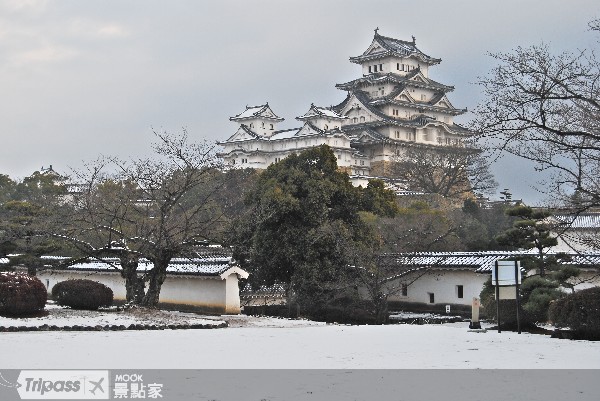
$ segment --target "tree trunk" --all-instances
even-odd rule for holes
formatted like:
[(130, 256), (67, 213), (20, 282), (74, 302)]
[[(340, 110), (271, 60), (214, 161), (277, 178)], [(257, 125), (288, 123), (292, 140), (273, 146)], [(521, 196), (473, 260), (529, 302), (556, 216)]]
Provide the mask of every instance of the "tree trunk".
[(144, 295), (144, 282), (143, 278), (139, 277), (137, 272), (138, 264), (138, 256), (128, 254), (120, 257), (120, 263), (122, 268), (121, 275), (125, 280), (126, 292), (126, 302), (138, 305), (142, 303)]
[(287, 318), (295, 318), (300, 316), (300, 306), (297, 301), (295, 294), (292, 288), (292, 284), (291, 283), (286, 286), (284, 286), (285, 290), (287, 307), (288, 307)]
[(545, 263), (544, 258), (543, 247), (538, 247), (539, 267), (539, 271), (540, 277), (544, 277), (545, 275)]
[(166, 278), (167, 270), (171, 257), (160, 257), (153, 260), (154, 266), (150, 273), (150, 278), (147, 291), (142, 301), (142, 305), (147, 307), (154, 308), (158, 306), (161, 288)]
[(373, 298), (373, 302), (375, 311), (375, 324), (385, 324), (387, 321), (387, 315), (388, 309), (387, 298), (381, 294)]

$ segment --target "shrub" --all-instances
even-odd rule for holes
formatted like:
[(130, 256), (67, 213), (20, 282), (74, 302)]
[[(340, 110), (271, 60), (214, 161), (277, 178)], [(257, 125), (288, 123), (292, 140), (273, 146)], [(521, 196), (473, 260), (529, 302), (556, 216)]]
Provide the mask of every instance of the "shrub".
[(47, 299), (47, 289), (37, 277), (22, 273), (0, 272), (0, 313), (10, 315), (23, 315), (36, 313), (44, 309)]
[(552, 303), (549, 310), (549, 318), (558, 328), (568, 328), (575, 332), (578, 338), (593, 340), (600, 340), (600, 287), (588, 288), (590, 289), (581, 290), (557, 300)]
[(59, 282), (52, 289), (52, 296), (58, 305), (71, 307), (72, 309), (95, 310), (102, 306), (111, 306), (113, 301), (113, 293), (111, 289), (103, 284), (91, 280), (83, 279), (76, 279)]
[[(532, 276), (524, 279), (520, 287), (521, 303), (520, 320), (522, 328), (534, 328), (536, 323), (545, 322), (549, 319), (547, 316), (549, 305), (553, 300), (558, 298), (561, 294), (557, 288), (558, 284), (545, 278), (537, 276)], [(516, 314), (516, 300), (501, 300), (499, 304), (501, 327), (505, 329), (513, 329), (517, 327)], [(496, 314), (495, 288), (492, 284), (491, 279), (488, 279), (484, 286), (480, 296), (481, 302), (484, 308), (485, 314), (488, 319), (497, 319)]]

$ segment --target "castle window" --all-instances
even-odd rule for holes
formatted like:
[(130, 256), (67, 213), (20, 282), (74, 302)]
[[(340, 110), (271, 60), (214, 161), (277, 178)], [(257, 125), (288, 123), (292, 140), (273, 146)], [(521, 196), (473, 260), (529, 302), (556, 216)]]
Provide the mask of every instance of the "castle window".
[(357, 123), (358, 122), (358, 118), (356, 117), (353, 118), (353, 123)]
[(368, 66), (368, 69), (369, 73), (372, 73), (372, 66)]
[(324, 130), (328, 130), (328, 126), (326, 123), (324, 126)]
[(383, 71), (383, 65), (381, 64), (379, 64), (380, 71)]
[(464, 296), (464, 289), (463, 285), (457, 285), (456, 288), (456, 292), (457, 298), (461, 298), (461, 300)]
[(378, 67), (376, 64), (374, 67), (374, 72), (378, 72)]
[(360, 163), (361, 166), (364, 166), (364, 160), (361, 160)]
[(408, 296), (408, 285), (406, 284), (402, 284), (401, 291), (402, 296)]
[(398, 109), (394, 109), (393, 108), (392, 113), (394, 116), (398, 116), (399, 115), (399, 111)]
[(265, 128), (265, 124), (266, 123), (262, 122), (262, 128)]
[(250, 128), (254, 128), (253, 123), (250, 123)]
[(422, 101), (426, 100), (426, 95), (425, 94), (421, 94), (421, 99)]
[(270, 129), (273, 130), (274, 128), (273, 124), (270, 124)]
[(399, 131), (395, 131), (395, 138), (398, 139), (400, 138), (400, 133)]
[(360, 117), (360, 122), (364, 122), (365, 121), (365, 117), (363, 116)]

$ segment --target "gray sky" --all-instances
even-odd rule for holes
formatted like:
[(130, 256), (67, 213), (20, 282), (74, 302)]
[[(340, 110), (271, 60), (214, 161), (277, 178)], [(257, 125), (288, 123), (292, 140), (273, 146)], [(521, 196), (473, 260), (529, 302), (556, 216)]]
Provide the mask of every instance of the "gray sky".
[[(237, 126), (227, 119), (245, 110), (245, 106), (269, 102), (275, 112), (285, 119), (282, 129), (301, 125), (294, 118), (308, 110), (310, 103), (326, 107), (341, 102), (346, 94), (333, 86), (360, 76), (360, 67), (347, 61), (350, 56), (357, 56), (367, 48), (378, 26), (382, 35), (408, 40), (414, 35), (420, 49), (430, 55), (444, 61), (430, 71), (431, 78), (456, 87), (449, 97), (456, 107), (472, 110), (481, 99), (475, 81), (495, 65), (487, 54), (545, 42), (558, 51), (597, 47), (597, 38), (587, 30), (587, 22), (600, 16), (598, 0), (492, 1), (470, 0), (431, 0), (423, 2), (392, 0), (305, 0), (137, 1), (117, 0), (0, 0), (0, 120), (2, 124), (0, 147), (0, 172), (19, 179), (48, 164), (65, 174), (102, 154), (133, 158), (148, 155), (153, 137), (151, 128), (178, 131), (185, 126), (193, 139), (223, 140), (230, 136)], [(501, 190), (507, 187), (530, 203), (537, 203), (541, 197), (531, 187), (537, 180), (521, 181), (532, 169), (521, 163), (504, 158), (493, 166)], [(457, 121), (465, 124), (471, 117), (467, 114)]]

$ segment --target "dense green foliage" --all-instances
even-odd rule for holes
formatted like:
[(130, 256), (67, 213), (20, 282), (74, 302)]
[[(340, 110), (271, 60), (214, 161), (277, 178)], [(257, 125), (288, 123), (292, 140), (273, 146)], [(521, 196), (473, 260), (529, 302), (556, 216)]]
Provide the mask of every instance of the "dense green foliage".
[(48, 234), (60, 225), (60, 215), (68, 214), (61, 211), (70, 207), (63, 201), (67, 192), (63, 177), (50, 170), (41, 173), (37, 171), (20, 182), (11, 181), (7, 176), (0, 175), (0, 256), (12, 255), (9, 262), (9, 266), (20, 265), (28, 268), (29, 274), (35, 274), (36, 270), (45, 264), (40, 256), (51, 254), (61, 248), (60, 244)]
[[(520, 301), (521, 305), (520, 314), (520, 319), (522, 327), (534, 327), (536, 323), (545, 323), (548, 319), (548, 310), (551, 303), (564, 294), (559, 289), (559, 284), (548, 277), (541, 277), (536, 275), (524, 278), (520, 290)], [(480, 295), (481, 302), (484, 308), (486, 316), (490, 319), (497, 319), (495, 293), (495, 288), (492, 284), (491, 279), (488, 279), (485, 284)], [(501, 300), (499, 304), (501, 326), (513, 329), (516, 327), (516, 300)]]
[(541, 276), (545, 276), (546, 265), (544, 258), (544, 250), (550, 247), (558, 245), (557, 239), (551, 235), (550, 228), (552, 227), (544, 220), (550, 216), (550, 212), (543, 210), (536, 210), (524, 205), (519, 205), (506, 210), (507, 215), (519, 218), (514, 223), (512, 228), (506, 231), (496, 238), (499, 244), (527, 250), (535, 248), (538, 252), (538, 269)]
[(353, 187), (347, 174), (338, 170), (336, 157), (328, 146), (308, 149), (298, 155), (291, 155), (280, 162), (272, 165), (260, 175), (256, 184), (245, 199), (248, 209), (245, 215), (233, 224), (229, 241), (234, 247), (234, 255), (250, 273), (250, 283), (256, 287), (278, 283), (284, 284), (288, 293), (288, 300), (295, 302), (307, 313), (320, 309), (346, 289), (353, 273), (348, 267), (354, 263), (357, 249), (375, 241), (375, 236), (369, 226), (363, 221), (359, 212), (366, 210), (393, 216), (397, 209), (393, 194), (376, 181), (369, 185), (367, 189)]
[(15, 315), (26, 315), (35, 313), (44, 309), (47, 299), (47, 290), (40, 280), (33, 276), (21, 273), (0, 272), (0, 314)]
[(113, 301), (113, 291), (105, 285), (91, 280), (83, 279), (76, 279), (59, 282), (53, 287), (51, 292), (53, 300), (59, 305), (67, 306), (73, 309), (90, 310), (96, 310), (100, 307), (108, 307), (112, 305)]
[(569, 328), (582, 338), (593, 340), (600, 340), (600, 287), (595, 287), (575, 292), (553, 302), (550, 307), (549, 314), (549, 318), (557, 327), (564, 328)]
[[(524, 205), (519, 205), (506, 210), (506, 215), (516, 217), (512, 227), (497, 237), (498, 243), (512, 248), (525, 250), (536, 249), (538, 254), (520, 258), (522, 266), (528, 273), (520, 287), (521, 305), (521, 321), (523, 326), (531, 326), (538, 322), (546, 322), (548, 318), (548, 310), (551, 303), (563, 295), (558, 287), (572, 288), (569, 280), (579, 274), (579, 268), (563, 263), (570, 261), (562, 254), (547, 255), (546, 249), (557, 245), (557, 239), (550, 234), (551, 227), (546, 221), (550, 213), (544, 210), (536, 210)], [(494, 288), (489, 281), (481, 292), (481, 300), (488, 316), (496, 319), (496, 304), (494, 292)], [(512, 328), (516, 322), (516, 306), (515, 301), (503, 300), (500, 304), (501, 321)]]

